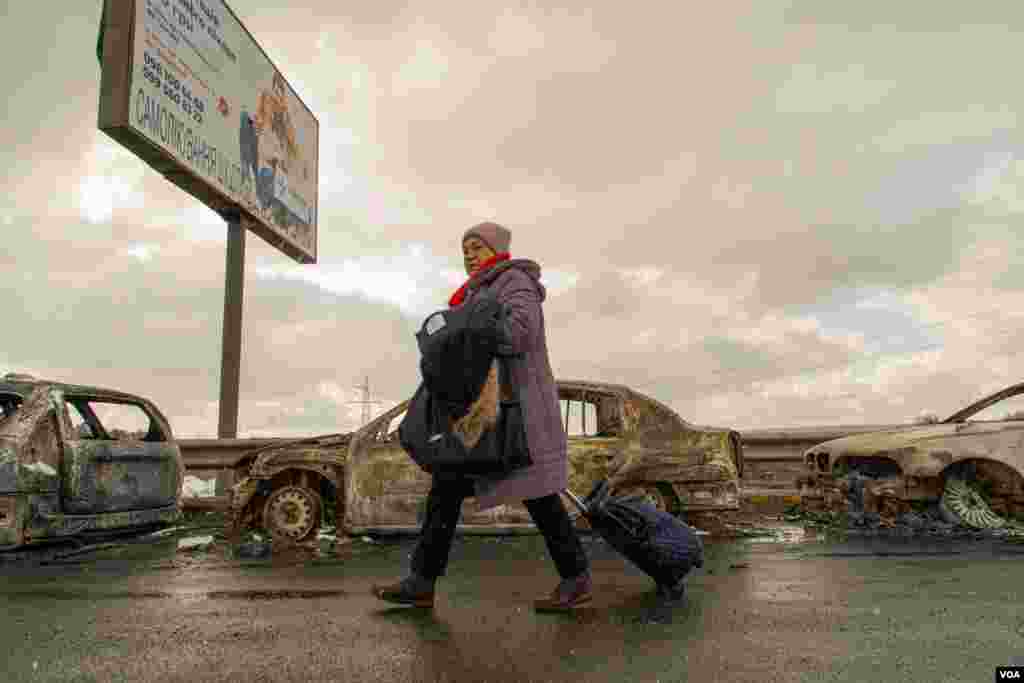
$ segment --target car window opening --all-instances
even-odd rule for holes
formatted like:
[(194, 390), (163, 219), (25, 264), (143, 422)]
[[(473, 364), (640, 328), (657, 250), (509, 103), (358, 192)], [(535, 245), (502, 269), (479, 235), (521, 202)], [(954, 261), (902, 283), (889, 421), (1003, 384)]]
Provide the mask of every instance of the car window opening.
[(14, 415), (21, 406), (23, 402), (22, 396), (15, 394), (0, 394), (0, 422), (1, 422)]
[(596, 403), (589, 401), (565, 399), (560, 401), (564, 427), (566, 434), (570, 437), (592, 437), (602, 435), (607, 429), (602, 432), (598, 418), (599, 411)]
[(68, 413), (74, 434), (80, 439), (155, 442), (165, 442), (167, 437), (157, 420), (139, 404), (110, 401), (88, 400), (77, 398), (67, 399)]

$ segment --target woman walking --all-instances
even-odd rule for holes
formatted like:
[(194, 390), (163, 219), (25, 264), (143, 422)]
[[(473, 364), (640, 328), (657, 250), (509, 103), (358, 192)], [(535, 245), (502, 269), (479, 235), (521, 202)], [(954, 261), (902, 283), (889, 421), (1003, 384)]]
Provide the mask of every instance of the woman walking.
[(560, 411), (557, 391), (548, 356), (542, 304), (547, 294), (539, 280), (541, 267), (531, 259), (510, 259), (510, 230), (489, 221), (470, 228), (463, 236), (462, 249), (468, 280), (450, 297), (449, 306), (457, 307), (486, 291), (507, 309), (503, 341), (516, 356), (508, 359), (510, 381), (521, 402), (531, 465), (501, 476), (483, 477), (447, 473), (433, 476), (420, 535), (407, 577), (393, 584), (373, 587), (374, 594), (382, 600), (421, 607), (433, 607), (436, 579), (445, 572), (464, 498), (475, 496), (482, 510), (521, 499), (542, 535), (561, 580), (551, 594), (533, 603), (538, 611), (566, 611), (587, 603), (591, 598), (591, 580), (587, 556), (558, 492), (567, 487), (567, 442)]

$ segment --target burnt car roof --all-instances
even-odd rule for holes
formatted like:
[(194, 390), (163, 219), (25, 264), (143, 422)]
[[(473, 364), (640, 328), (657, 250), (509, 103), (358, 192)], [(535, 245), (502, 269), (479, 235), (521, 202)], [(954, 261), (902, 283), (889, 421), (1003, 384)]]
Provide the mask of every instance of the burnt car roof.
[(9, 379), (5, 376), (0, 378), (0, 393), (13, 393), (26, 396), (36, 388), (45, 387), (56, 389), (66, 393), (92, 395), (134, 401), (149, 401), (143, 397), (116, 390), (95, 386), (74, 384), (44, 379), (33, 378), (28, 379), (23, 376)]
[(626, 385), (573, 379), (557, 379), (556, 383), (560, 392), (573, 391), (578, 391), (582, 394), (598, 396), (615, 396), (623, 399), (628, 398), (649, 403), (672, 415), (676, 419), (682, 422), (685, 427), (695, 430), (716, 431), (736, 431), (731, 428), (715, 425), (697, 424), (683, 418), (676, 410), (647, 394), (641, 392)]

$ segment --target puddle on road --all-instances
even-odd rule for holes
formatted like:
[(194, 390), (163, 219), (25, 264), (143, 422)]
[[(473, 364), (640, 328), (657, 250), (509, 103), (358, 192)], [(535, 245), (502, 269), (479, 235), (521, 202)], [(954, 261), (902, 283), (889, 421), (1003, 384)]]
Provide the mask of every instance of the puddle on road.
[(209, 591), (194, 593), (183, 592), (170, 595), (170, 597), (186, 600), (216, 600), (220, 599), (235, 600), (268, 601), (273, 600), (316, 599), (323, 598), (338, 597), (346, 595), (346, 591), (334, 589), (315, 589), (297, 590), (281, 589), (279, 590), (229, 590)]
[(797, 524), (766, 521), (758, 524), (751, 523), (743, 524), (733, 524), (707, 532), (701, 532), (705, 544), (745, 543), (766, 544), (780, 544), (789, 545), (823, 541), (825, 536), (817, 530)]
[(204, 600), (238, 600), (259, 601), (282, 600), (308, 600), (346, 596), (346, 591), (334, 589), (306, 589), (298, 590), (286, 589), (264, 590), (253, 589), (243, 590), (185, 591), (174, 592), (168, 591), (126, 591), (104, 592), (74, 590), (44, 589), (28, 591), (12, 591), (5, 593), (10, 597), (23, 597), (35, 599), (101, 601), (123, 599), (132, 600), (173, 599), (185, 602), (194, 602)]

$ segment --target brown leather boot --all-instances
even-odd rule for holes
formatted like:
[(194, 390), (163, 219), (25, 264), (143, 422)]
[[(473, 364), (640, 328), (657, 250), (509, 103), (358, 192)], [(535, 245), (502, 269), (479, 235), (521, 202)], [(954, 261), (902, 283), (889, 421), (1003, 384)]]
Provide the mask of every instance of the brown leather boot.
[(423, 608), (432, 608), (434, 603), (434, 593), (433, 582), (425, 579), (419, 579), (415, 577), (408, 577), (396, 583), (385, 585), (374, 585), (371, 592), (379, 599), (389, 602)]
[(590, 574), (586, 572), (576, 577), (562, 580), (549, 596), (534, 601), (534, 609), (539, 612), (566, 612), (589, 603), (592, 599), (591, 589), (592, 585)]

